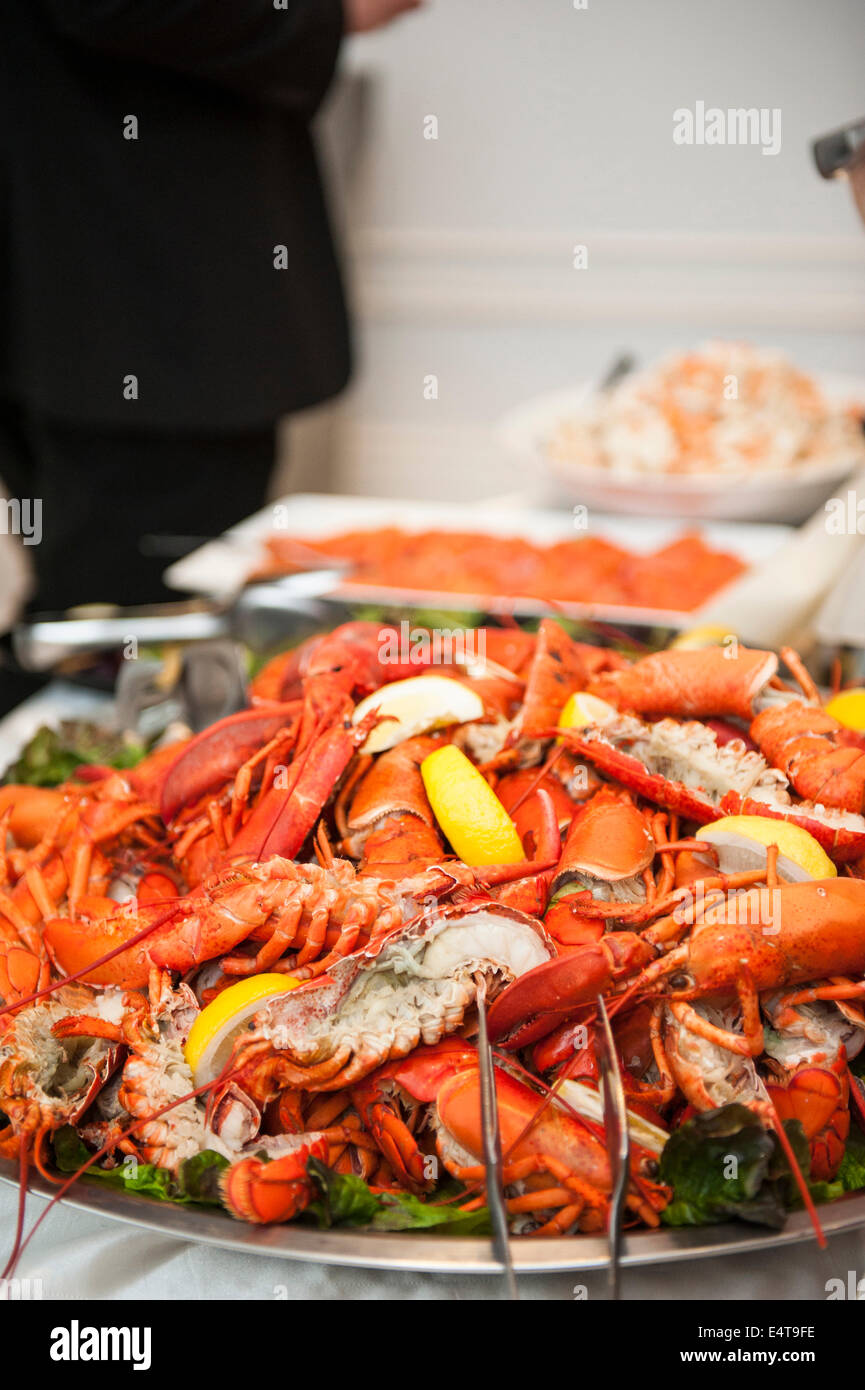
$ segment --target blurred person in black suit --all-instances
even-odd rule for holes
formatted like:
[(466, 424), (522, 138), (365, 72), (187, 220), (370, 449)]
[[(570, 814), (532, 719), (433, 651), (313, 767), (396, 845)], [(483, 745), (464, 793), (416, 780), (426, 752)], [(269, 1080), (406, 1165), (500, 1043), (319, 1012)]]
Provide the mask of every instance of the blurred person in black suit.
[(137, 603), (165, 597), (159, 576), (165, 560), (141, 555), (139, 540), (145, 533), (206, 534), (220, 531), (262, 505), (273, 461), (276, 418), (339, 393), (350, 372), (349, 334), (339, 271), (309, 125), (332, 79), (342, 33), (378, 27), (421, 0), (5, 0), (0, 11), (0, 475), (11, 497), (42, 500), (41, 543), (30, 548), (38, 579), (32, 607), (57, 609), (92, 600)]

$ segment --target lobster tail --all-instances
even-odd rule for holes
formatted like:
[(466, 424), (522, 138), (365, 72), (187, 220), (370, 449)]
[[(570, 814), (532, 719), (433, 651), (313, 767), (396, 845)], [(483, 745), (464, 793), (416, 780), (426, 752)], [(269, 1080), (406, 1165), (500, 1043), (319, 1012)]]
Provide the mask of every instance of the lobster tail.
[(813, 802), (861, 814), (865, 807), (865, 748), (860, 740), (824, 710), (796, 700), (764, 710), (751, 723), (751, 735), (769, 761), (784, 772), (799, 795)]

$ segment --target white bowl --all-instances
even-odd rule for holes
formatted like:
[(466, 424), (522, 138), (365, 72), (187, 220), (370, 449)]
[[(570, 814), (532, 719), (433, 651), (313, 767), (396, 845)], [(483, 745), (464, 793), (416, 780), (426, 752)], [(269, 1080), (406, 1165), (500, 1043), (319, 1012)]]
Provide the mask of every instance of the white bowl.
[[(579, 417), (589, 398), (591, 383), (540, 395), (507, 412), (498, 425), (497, 438), (535, 476), (542, 469), (568, 501), (605, 511), (700, 519), (770, 521), (797, 524), (813, 514), (862, 460), (855, 457), (843, 457), (786, 471), (720, 475), (716, 472), (682, 475), (632, 471), (615, 473), (590, 465), (574, 464), (550, 457), (546, 445), (563, 420)], [(862, 402), (865, 410), (865, 379), (829, 374), (814, 374), (814, 378), (827, 400), (841, 403)]]

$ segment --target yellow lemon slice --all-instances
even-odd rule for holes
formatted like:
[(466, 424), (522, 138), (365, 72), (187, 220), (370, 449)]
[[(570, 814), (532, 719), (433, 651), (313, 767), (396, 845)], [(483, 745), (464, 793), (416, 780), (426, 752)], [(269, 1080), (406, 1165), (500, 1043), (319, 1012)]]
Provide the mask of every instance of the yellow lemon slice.
[(680, 633), (670, 644), (672, 649), (687, 650), (696, 650), (714, 646), (722, 646), (728, 643), (734, 635), (729, 629), (717, 624), (704, 624)]
[(718, 852), (720, 872), (733, 873), (761, 868), (766, 860), (766, 847), (776, 843), (779, 850), (777, 868), (779, 879), (790, 882), (838, 876), (836, 868), (817, 841), (809, 832), (791, 823), (766, 817), (745, 815), (726, 817), (699, 829), (696, 836), (714, 845)]
[(429, 800), (439, 825), (459, 858), (471, 866), (522, 862), (525, 856), (518, 833), (503, 805), (480, 773), (462, 751), (452, 745), (446, 745), (427, 756), (421, 764), (421, 772)]
[(460, 682), (444, 676), (426, 675), (389, 683), (358, 703), (352, 715), (352, 722), (356, 725), (373, 710), (377, 709), (382, 716), (392, 716), (383, 721), (370, 733), (361, 750), (364, 754), (374, 754), (391, 748), (405, 739), (439, 728), (480, 718), (484, 713), (483, 703), (478, 694)]
[(582, 691), (571, 693), (559, 717), (558, 728), (581, 728), (595, 724), (602, 724), (617, 717), (618, 713), (613, 706), (601, 698)]
[(197, 1017), (190, 1031), (185, 1048), (185, 1057), (193, 1076), (195, 1087), (203, 1086), (218, 1076), (228, 1060), (235, 1040), (264, 1002), (270, 997), (290, 991), (302, 982), (290, 976), (276, 973), (265, 973), (243, 979), (223, 990)]
[(865, 689), (859, 688), (852, 688), (841, 692), (826, 704), (826, 711), (846, 727), (856, 731), (865, 732)]

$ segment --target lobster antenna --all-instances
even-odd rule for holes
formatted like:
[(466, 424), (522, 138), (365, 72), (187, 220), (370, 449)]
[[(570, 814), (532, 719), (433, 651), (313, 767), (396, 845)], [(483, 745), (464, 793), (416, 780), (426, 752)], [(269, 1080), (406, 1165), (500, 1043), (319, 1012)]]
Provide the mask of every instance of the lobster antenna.
[(543, 763), (538, 773), (509, 809), (509, 815), (513, 816), (514, 812), (538, 789), (546, 776), (553, 768), (565, 750), (565, 744), (559, 744)]
[(124, 951), (133, 947), (159, 927), (171, 920), (179, 911), (179, 905), (174, 905), (152, 923), (135, 934), (126, 941), (72, 974), (67, 975), (43, 988), (10, 1004), (4, 1004), (0, 1009), (0, 1017), (17, 1010), (52, 994), (67, 984), (75, 982), (120, 954)]
[(827, 1240), (822, 1228), (816, 1208), (805, 1178), (774, 1104), (769, 1102), (768, 1111), (773, 1127), (778, 1138), (812, 1224), (817, 1242), (821, 1249), (827, 1249)]
[(19, 1188), (17, 1221), (12, 1251), (7, 1269), (14, 1269), (23, 1248), (22, 1240), (26, 1206), (28, 1162), (26, 1146), (26, 1136), (22, 1134), (19, 1140)]
[(15, 1245), (0, 1278), (11, 1278), (18, 1261), (44, 1219), (75, 1183), (82, 1176), (102, 1157), (115, 1149), (120, 1142), (131, 1135), (141, 1126), (151, 1123), (185, 1102), (206, 1093), (218, 1084), (229, 1081), (243, 1069), (237, 1067), (226, 1073), (225, 1069), (213, 1080), (173, 1100), (151, 1114), (137, 1119), (126, 1129), (111, 1139), (96, 1152), (88, 1157), (87, 1161), (69, 1177), (65, 1179), (37, 1218), (26, 1237), (22, 1240), (27, 1163), (24, 1135), (21, 1136), (21, 1163), (22, 1185)]

